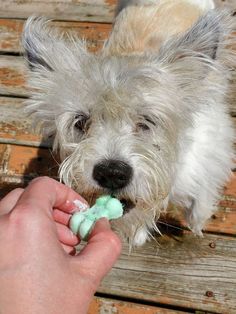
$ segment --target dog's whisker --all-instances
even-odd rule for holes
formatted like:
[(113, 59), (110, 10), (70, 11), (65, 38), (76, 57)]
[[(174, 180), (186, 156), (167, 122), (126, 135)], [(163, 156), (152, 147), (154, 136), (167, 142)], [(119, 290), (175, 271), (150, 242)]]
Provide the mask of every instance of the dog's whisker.
[(157, 223), (163, 224), (163, 225), (171, 227), (171, 228), (179, 230), (184, 231), (185, 229), (181, 227), (179, 227), (175, 225), (170, 224), (159, 220), (158, 219)]
[(52, 149), (49, 149), (49, 153), (50, 151), (51, 156), (56, 163), (58, 167), (59, 165), (60, 167), (60, 162), (58, 161), (57, 160), (55, 157)]

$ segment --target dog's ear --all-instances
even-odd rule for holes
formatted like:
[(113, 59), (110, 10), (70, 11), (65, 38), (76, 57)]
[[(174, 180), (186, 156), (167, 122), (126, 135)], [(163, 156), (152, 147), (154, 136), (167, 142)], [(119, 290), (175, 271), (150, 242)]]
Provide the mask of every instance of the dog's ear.
[(51, 29), (47, 26), (49, 21), (45, 18), (33, 16), (29, 18), (25, 24), (23, 32), (22, 41), (25, 56), (28, 62), (30, 69), (32, 70), (38, 67), (44, 68), (51, 71), (53, 70), (51, 63), (51, 60), (55, 51), (55, 44), (57, 44), (58, 36), (55, 32), (56, 31)]
[(33, 70), (38, 70), (59, 71), (69, 67), (75, 66), (79, 60), (84, 56), (88, 56), (89, 54), (86, 48), (86, 43), (78, 38), (70, 34), (66, 36), (63, 33), (59, 32), (57, 28), (49, 25), (49, 20), (45, 18), (32, 16), (28, 19), (24, 27), (22, 41), (25, 56), (32, 71)]
[(213, 60), (227, 61), (228, 54), (230, 45), (235, 44), (235, 35), (231, 34), (236, 30), (236, 23), (235, 18), (231, 12), (226, 11), (210, 10), (207, 14), (201, 17), (190, 30), (189, 30), (183, 35), (176, 38), (173, 38), (165, 42), (160, 49), (159, 57), (163, 62), (172, 63), (183, 58), (195, 57), (210, 62)]

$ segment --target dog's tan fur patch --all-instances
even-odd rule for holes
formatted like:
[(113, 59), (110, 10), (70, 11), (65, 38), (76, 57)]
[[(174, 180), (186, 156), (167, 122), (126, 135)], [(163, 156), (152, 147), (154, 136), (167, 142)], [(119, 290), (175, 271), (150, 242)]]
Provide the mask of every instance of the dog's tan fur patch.
[(145, 51), (158, 51), (162, 43), (171, 37), (184, 32), (192, 26), (203, 13), (203, 11), (200, 7), (188, 2), (185, 0), (165, 0), (157, 3), (157, 4), (138, 6), (129, 6), (121, 11), (121, 13), (117, 16), (112, 33), (103, 52), (108, 55), (124, 55), (142, 53)]

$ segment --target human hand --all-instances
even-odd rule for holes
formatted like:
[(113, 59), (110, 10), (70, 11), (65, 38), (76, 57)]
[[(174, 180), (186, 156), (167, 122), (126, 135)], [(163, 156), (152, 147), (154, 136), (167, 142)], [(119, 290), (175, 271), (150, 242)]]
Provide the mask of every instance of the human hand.
[(104, 219), (98, 221), (89, 238), (88, 245), (76, 256), (72, 256), (67, 253), (72, 251), (72, 247), (77, 244), (78, 240), (66, 226), (73, 208), (73, 200), (78, 199), (82, 200), (80, 196), (66, 186), (48, 178), (44, 177), (33, 180), (25, 190), (17, 189), (8, 194), (0, 203), (0, 304), (1, 312), (8, 314), (15, 313), (21, 314), (36, 313), (58, 314), (63, 313), (86, 313), (90, 302), (103, 277), (105, 276), (117, 259), (121, 250), (121, 243), (119, 239), (110, 229), (108, 221)]

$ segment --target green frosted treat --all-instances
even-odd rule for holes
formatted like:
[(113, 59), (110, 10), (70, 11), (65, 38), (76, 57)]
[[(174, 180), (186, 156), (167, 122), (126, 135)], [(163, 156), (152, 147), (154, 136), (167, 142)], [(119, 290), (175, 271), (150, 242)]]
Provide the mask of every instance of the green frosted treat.
[(114, 198), (111, 198), (111, 199), (107, 201), (106, 206), (107, 208), (111, 209), (113, 209), (108, 211), (109, 216), (108, 219), (116, 219), (122, 216), (123, 214), (123, 207), (121, 203), (118, 199)]
[(81, 224), (84, 219), (84, 214), (83, 216), (81, 212), (78, 212), (74, 213), (70, 220), (70, 228), (73, 233), (76, 234), (78, 233), (80, 224)]
[(96, 200), (95, 204), (98, 206), (104, 206), (107, 202), (107, 201), (111, 199), (111, 196), (107, 195), (105, 195), (100, 197)]
[(88, 235), (92, 229), (93, 225), (94, 225), (94, 221), (93, 221), (86, 219), (85, 219), (83, 223), (80, 224), (79, 231), (79, 235), (81, 239), (86, 239)]
[(73, 233), (77, 235), (82, 239), (85, 240), (89, 234), (97, 220), (104, 217), (108, 219), (108, 220), (120, 218), (123, 214), (123, 206), (119, 200), (108, 195), (99, 197), (96, 201), (95, 205), (83, 211), (77, 212), (73, 214), (70, 220), (69, 226)]

